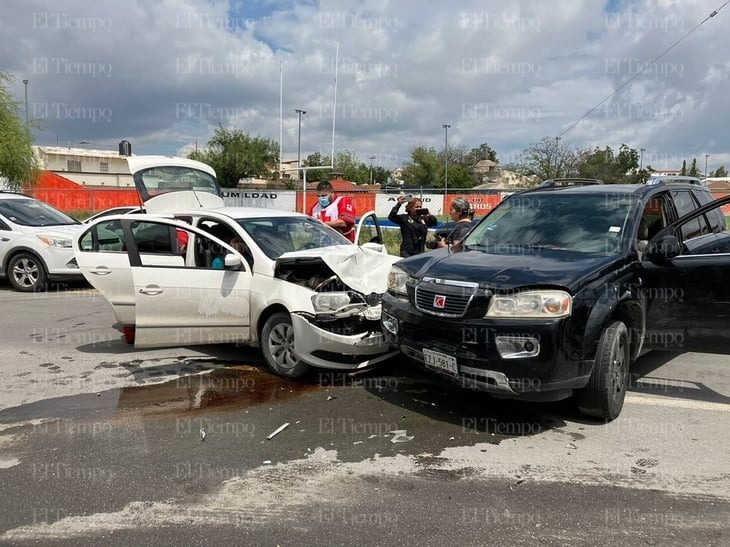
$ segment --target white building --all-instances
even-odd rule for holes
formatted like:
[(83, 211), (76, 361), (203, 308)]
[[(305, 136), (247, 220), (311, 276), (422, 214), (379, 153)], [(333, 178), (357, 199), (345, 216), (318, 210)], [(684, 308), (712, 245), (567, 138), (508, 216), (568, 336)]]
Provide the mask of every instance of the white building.
[(83, 186), (134, 188), (134, 183), (127, 164), (126, 156), (122, 155), (115, 151), (53, 146), (37, 146), (36, 149), (43, 169), (56, 173), (71, 181)]

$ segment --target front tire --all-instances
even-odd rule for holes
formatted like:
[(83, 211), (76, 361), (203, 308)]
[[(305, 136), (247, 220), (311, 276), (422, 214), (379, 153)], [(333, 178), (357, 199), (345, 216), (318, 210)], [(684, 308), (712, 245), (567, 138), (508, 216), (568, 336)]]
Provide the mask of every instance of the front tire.
[(294, 352), (295, 343), (292, 323), (289, 314), (282, 312), (277, 312), (267, 319), (262, 330), (261, 341), (262, 352), (267, 365), (278, 375), (285, 378), (298, 378), (305, 374), (309, 366), (297, 358)]
[(31, 292), (43, 290), (47, 282), (47, 275), (41, 260), (34, 255), (29, 253), (20, 253), (11, 259), (8, 265), (7, 276), (11, 284), (17, 291), (26, 292)]
[(628, 330), (623, 322), (615, 321), (610, 324), (602, 333), (598, 343), (594, 367), (588, 384), (576, 393), (579, 409), (584, 414), (609, 421), (618, 417), (623, 406), (629, 382), (630, 348)]

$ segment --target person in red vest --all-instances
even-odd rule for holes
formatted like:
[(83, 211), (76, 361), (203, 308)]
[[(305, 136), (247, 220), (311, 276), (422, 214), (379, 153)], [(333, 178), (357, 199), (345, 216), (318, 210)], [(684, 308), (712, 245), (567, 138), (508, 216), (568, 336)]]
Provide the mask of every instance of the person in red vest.
[(331, 182), (327, 181), (321, 181), (316, 188), (318, 201), (313, 207), (310, 213), (312, 217), (316, 218), (341, 233), (351, 241), (354, 242), (355, 236), (355, 207), (350, 198), (345, 196), (336, 196)]

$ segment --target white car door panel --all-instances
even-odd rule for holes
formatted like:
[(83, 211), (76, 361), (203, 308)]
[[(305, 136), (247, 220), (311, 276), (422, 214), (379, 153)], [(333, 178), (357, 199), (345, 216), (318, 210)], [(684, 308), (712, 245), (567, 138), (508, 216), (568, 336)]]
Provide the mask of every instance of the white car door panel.
[[(212, 245), (234, 252), (219, 240), (193, 227), (187, 226), (176, 231), (187, 231), (185, 257), (176, 248), (167, 253), (139, 254), (139, 261), (133, 260), (131, 270), (134, 289), (135, 319), (135, 346), (140, 348), (218, 343), (245, 342), (250, 339), (250, 296), (252, 277), (241, 258), (237, 261), (240, 269), (213, 269), (199, 250)], [(164, 233), (163, 225), (175, 221), (145, 220), (137, 225), (138, 233)]]
[(251, 274), (246, 271), (228, 271), (184, 268), (176, 269), (143, 266), (132, 268), (135, 291), (136, 323), (135, 346), (139, 348), (218, 343), (245, 342), (250, 338), (250, 296)]

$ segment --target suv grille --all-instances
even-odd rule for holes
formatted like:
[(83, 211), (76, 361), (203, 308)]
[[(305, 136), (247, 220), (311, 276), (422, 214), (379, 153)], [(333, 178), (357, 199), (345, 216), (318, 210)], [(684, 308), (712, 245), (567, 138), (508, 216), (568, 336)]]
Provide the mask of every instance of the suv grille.
[(417, 309), (423, 312), (446, 317), (463, 317), (471, 301), (475, 296), (478, 285), (477, 283), (461, 282), (429, 278), (425, 278), (415, 287), (415, 304)]

